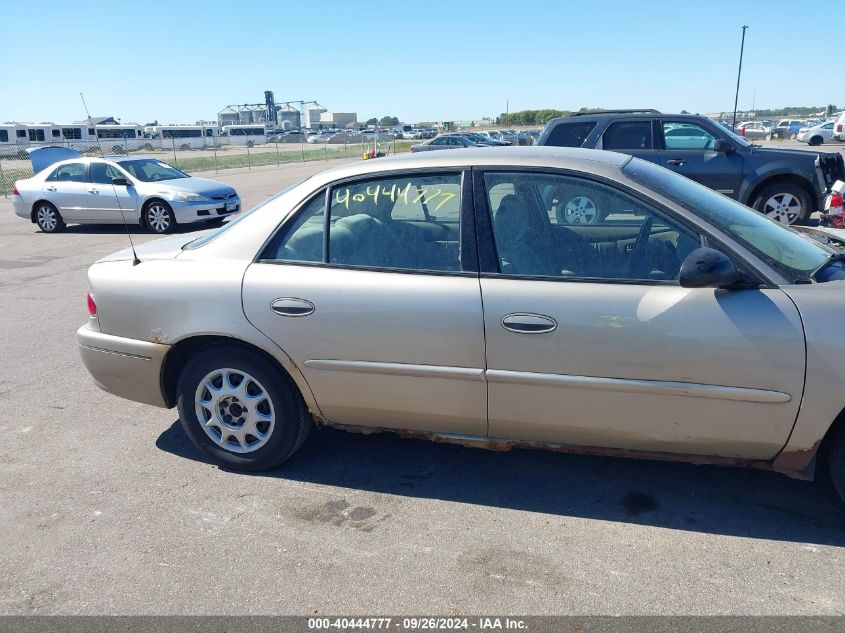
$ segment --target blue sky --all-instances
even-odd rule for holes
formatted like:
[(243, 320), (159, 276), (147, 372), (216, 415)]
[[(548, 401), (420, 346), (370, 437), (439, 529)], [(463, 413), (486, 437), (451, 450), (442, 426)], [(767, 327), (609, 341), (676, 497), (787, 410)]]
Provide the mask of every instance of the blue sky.
[[(326, 1), (322, 2), (179, 0), (37, 2), (38, 7), (15, 0), (0, 0), (4, 23), (0, 61), (0, 121), (66, 121), (84, 118), (79, 92), (84, 92), (92, 115), (113, 115), (127, 122), (186, 122), (213, 118), (225, 104), (263, 102), (263, 90), (273, 89), (277, 101), (315, 99), (330, 110), (358, 112), (359, 119), (390, 114), (406, 122), (476, 118), (520, 109), (598, 107), (654, 107), (666, 111), (708, 112), (732, 109), (742, 24), (748, 24), (739, 108), (845, 103), (845, 89), (825, 59), (841, 61), (845, 53), (841, 40), (822, 32), (835, 14), (842, 18), (841, 0), (821, 0), (809, 6), (777, 0), (737, 2), (719, 0), (547, 2), (440, 1)], [(20, 21), (26, 28), (10, 28)]]

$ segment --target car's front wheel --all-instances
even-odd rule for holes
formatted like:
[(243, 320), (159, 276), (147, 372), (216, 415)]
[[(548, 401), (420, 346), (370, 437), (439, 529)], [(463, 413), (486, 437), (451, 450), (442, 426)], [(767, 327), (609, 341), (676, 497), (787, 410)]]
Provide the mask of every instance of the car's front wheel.
[(176, 222), (172, 210), (168, 204), (162, 201), (155, 200), (147, 204), (144, 209), (144, 221), (147, 227), (155, 233), (164, 234), (172, 232), (176, 226)]
[(39, 202), (34, 211), (34, 218), (37, 225), (44, 233), (55, 233), (63, 231), (66, 225), (61, 215), (54, 205), (48, 202)]
[(182, 371), (177, 384), (179, 414), (183, 428), (195, 446), (220, 466), (236, 470), (253, 471), (271, 469), (286, 461), (303, 443), (311, 427), (310, 417), (299, 394), (286, 376), (269, 362), (257, 354), (236, 346), (218, 345), (206, 348), (191, 358)]
[(812, 211), (810, 195), (801, 187), (791, 183), (777, 183), (764, 188), (754, 202), (753, 206), (756, 210), (781, 223), (790, 225), (806, 221)]

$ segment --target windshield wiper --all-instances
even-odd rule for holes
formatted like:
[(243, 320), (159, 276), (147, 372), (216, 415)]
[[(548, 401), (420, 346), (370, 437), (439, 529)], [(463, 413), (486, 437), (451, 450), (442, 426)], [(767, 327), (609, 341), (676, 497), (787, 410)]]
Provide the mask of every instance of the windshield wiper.
[(845, 262), (845, 253), (833, 253), (827, 261), (818, 268), (812, 273), (811, 277), (815, 279), (819, 274), (823, 272), (829, 268), (833, 265), (840, 262)]

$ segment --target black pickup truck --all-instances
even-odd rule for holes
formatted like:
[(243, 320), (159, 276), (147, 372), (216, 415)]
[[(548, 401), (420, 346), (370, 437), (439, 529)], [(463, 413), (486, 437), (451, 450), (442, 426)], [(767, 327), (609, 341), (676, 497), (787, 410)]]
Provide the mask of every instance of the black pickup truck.
[[(804, 223), (813, 212), (822, 208), (825, 195), (836, 180), (845, 180), (845, 162), (839, 153), (767, 148), (752, 143), (703, 116), (664, 114), (654, 110), (614, 110), (595, 113), (579, 113), (549, 121), (536, 144), (550, 146), (581, 147), (621, 152), (661, 165), (739, 201), (783, 223)], [(600, 208), (586, 221), (598, 222), (601, 218)], [(581, 214), (575, 221), (584, 222), (586, 218)]]

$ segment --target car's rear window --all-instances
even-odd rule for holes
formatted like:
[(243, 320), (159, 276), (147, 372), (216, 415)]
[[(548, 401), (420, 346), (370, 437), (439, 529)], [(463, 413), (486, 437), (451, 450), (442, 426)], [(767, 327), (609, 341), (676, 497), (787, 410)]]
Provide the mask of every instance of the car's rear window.
[(595, 127), (597, 122), (581, 121), (575, 121), (560, 123), (554, 126), (544, 144), (549, 146), (566, 147), (581, 147), (586, 139)]

